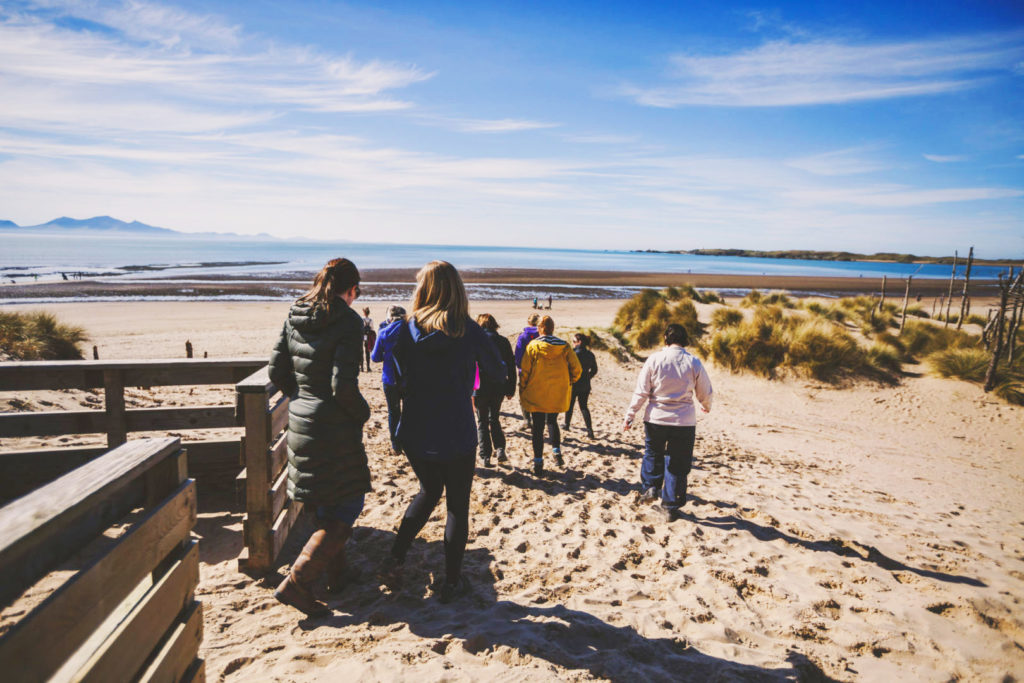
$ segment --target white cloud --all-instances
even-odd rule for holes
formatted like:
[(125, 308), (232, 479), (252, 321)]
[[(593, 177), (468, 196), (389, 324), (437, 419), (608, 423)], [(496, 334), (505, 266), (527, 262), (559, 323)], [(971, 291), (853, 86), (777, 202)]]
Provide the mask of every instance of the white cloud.
[(788, 160), (787, 165), (818, 175), (829, 176), (863, 174), (888, 168), (888, 164), (864, 154), (869, 150), (865, 148), (848, 148)]
[(949, 163), (965, 161), (968, 157), (965, 155), (947, 155), (923, 154), (923, 157), (927, 160), (937, 163)]
[(438, 118), (422, 117), (423, 121), (435, 123), (463, 132), (476, 133), (505, 133), (547, 129), (557, 127), (561, 124), (513, 118), (497, 119), (480, 119)]
[(676, 54), (670, 58), (669, 83), (656, 86), (626, 86), (621, 92), (643, 105), (669, 108), (687, 105), (765, 107), (828, 104), (942, 93), (976, 86), (994, 73), (1009, 71), (1024, 53), (1024, 34), (1015, 32), (948, 39), (867, 44), (821, 40), (794, 41), (790, 39), (767, 42), (753, 49), (725, 55)]

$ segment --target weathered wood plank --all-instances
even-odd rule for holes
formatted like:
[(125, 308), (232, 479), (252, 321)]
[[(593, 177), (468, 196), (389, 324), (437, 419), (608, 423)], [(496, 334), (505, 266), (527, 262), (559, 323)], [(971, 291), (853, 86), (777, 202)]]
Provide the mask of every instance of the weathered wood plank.
[[(129, 431), (153, 431), (179, 429), (203, 429), (236, 427), (233, 406), (205, 406), (199, 407), (155, 408), (135, 409), (127, 411), (127, 426)], [(73, 431), (63, 433), (75, 433)]]
[(271, 518), (276, 520), (288, 500), (287, 494), (288, 472), (286, 468), (276, 479), (269, 493), (271, 500)]
[(107, 452), (107, 447), (98, 446), (47, 450), (0, 452), (0, 504), (22, 496)]
[(274, 444), (268, 456), (268, 479), (274, 479), (287, 464), (287, 434), (283, 434)]
[(273, 548), (272, 561), (277, 558), (286, 542), (289, 534), (303, 509), (303, 503), (289, 500), (289, 505), (283, 510), (273, 526), (272, 535)]
[(0, 641), (0, 671), (18, 671), (28, 680), (45, 680), (63, 664), (136, 586), (188, 536), (196, 521), (196, 491), (194, 481), (188, 480), (159, 507), (133, 526), (97, 561), (71, 578), (14, 626)]
[(49, 436), (71, 434), (89, 434), (107, 432), (107, 417), (105, 412), (100, 410), (82, 410), (77, 411), (14, 412), (10, 413), (0, 413), (0, 438), (14, 438), (32, 436)]
[(111, 369), (103, 371), (104, 383), (104, 403), (105, 407), (107, 440), (109, 448), (116, 448), (127, 441), (127, 426), (124, 393), (124, 376), (121, 370)]
[(127, 681), (133, 679), (181, 612), (192, 602), (199, 575), (198, 542), (194, 540), (177, 555), (177, 559), (164, 576), (154, 584), (111, 633), (72, 680), (102, 683), (109, 681)]
[(278, 434), (288, 426), (289, 412), (288, 408), (289, 402), (289, 397), (281, 396), (270, 410), (271, 415), (270, 422), (270, 433), (272, 438)]
[(140, 683), (179, 683), (195, 664), (199, 646), (202, 639), (202, 604), (194, 601), (179, 621), (152, 663), (147, 668), (139, 679)]
[(275, 391), (275, 387), (269, 378), (269, 367), (265, 365), (260, 368), (236, 384), (236, 390), (241, 393), (245, 394), (252, 393), (263, 393), (269, 395)]
[[(268, 362), (265, 358), (232, 358), (228, 359), (173, 359), (130, 361), (24, 361), (0, 363), (0, 391), (61, 389), (65, 388), (82, 389), (103, 387), (103, 371), (118, 370), (126, 372), (126, 386), (154, 386), (202, 384), (233, 384), (249, 376)], [(158, 374), (147, 374), (151, 371), (158, 371)]]
[(268, 447), (267, 436), (268, 424), (267, 399), (264, 393), (244, 393), (246, 466), (247, 474), (245, 532), (250, 545), (250, 569), (261, 571), (269, 570), (272, 560), (272, 547), (271, 526), (274, 520), (270, 515), (270, 499), (269, 495), (270, 477), (267, 453)]
[(205, 683), (206, 679), (205, 660), (201, 659), (196, 659), (185, 673), (180, 683)]
[(73, 470), (56, 480), (0, 508), (0, 605), (6, 605), (42, 575), (73, 554), (99, 533), (141, 501), (144, 492), (140, 475), (180, 450), (180, 441), (176, 438), (156, 438), (130, 442)]

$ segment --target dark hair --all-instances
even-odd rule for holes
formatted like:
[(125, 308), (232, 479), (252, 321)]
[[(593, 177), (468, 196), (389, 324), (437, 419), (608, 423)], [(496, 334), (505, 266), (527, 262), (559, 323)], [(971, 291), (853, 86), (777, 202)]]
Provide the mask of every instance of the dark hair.
[(589, 347), (590, 343), (590, 339), (588, 335), (582, 332), (578, 332), (573, 335), (574, 338), (579, 340), (581, 346), (585, 348)]
[(681, 324), (672, 323), (667, 326), (664, 335), (664, 343), (667, 345), (677, 345), (685, 347), (689, 344), (689, 336), (685, 328)]
[(315, 277), (312, 287), (297, 300), (314, 305), (323, 305), (329, 312), (336, 298), (353, 287), (359, 284), (361, 278), (358, 270), (352, 262), (344, 258), (336, 258), (328, 262)]

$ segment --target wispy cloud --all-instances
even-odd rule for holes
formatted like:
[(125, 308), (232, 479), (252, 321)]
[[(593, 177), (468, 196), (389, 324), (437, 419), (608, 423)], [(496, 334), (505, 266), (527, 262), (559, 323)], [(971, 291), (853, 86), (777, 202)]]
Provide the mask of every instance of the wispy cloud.
[(923, 154), (923, 157), (927, 160), (937, 163), (949, 163), (965, 161), (968, 157), (965, 155), (947, 155), (927, 154)]
[(555, 128), (561, 124), (521, 119), (507, 118), (504, 119), (431, 119), (447, 127), (463, 132), (476, 133), (506, 133)]
[(832, 151), (793, 159), (787, 162), (789, 166), (803, 170), (817, 175), (830, 176), (863, 174), (888, 168), (888, 164), (872, 157), (867, 153), (872, 150), (862, 147)]
[(768, 42), (752, 49), (725, 55), (676, 54), (671, 57), (667, 83), (653, 86), (628, 85), (621, 92), (641, 105), (668, 108), (690, 105), (748, 107), (769, 107), (830, 104), (944, 93), (976, 86), (995, 74), (1010, 72), (1024, 56), (1024, 33), (1014, 32), (922, 41), (879, 43), (859, 43), (828, 40), (780, 40)]

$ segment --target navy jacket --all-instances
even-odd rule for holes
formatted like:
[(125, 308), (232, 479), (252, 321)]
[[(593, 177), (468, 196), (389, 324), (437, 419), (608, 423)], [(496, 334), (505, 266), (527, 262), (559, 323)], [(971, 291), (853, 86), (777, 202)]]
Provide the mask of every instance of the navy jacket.
[(506, 380), (506, 371), (496, 349), (479, 325), (467, 317), (463, 337), (453, 338), (439, 332), (424, 333), (411, 318), (403, 324), (394, 348), (394, 357), (399, 378), (404, 390), (403, 412), (397, 430), (396, 438), (409, 457), (442, 462), (451, 462), (463, 457), (474, 457), (477, 442), (477, 428), (472, 403), (473, 388), (477, 365), (483, 382), (502, 383)]
[(499, 383), (489, 381), (481, 374), (480, 386), (474, 395), (481, 396), (514, 396), (517, 385), (517, 376), (512, 347), (508, 339), (494, 331), (484, 330), (484, 334), (498, 352), (505, 369), (504, 381)]
[(373, 362), (383, 363), (382, 370), (382, 382), (386, 385), (393, 386), (399, 383), (398, 373), (393, 356), (394, 347), (405, 321), (396, 320), (389, 323), (382, 323), (381, 328), (377, 335), (375, 343), (371, 353), (371, 358)]

